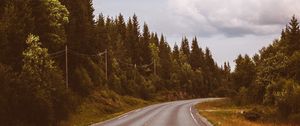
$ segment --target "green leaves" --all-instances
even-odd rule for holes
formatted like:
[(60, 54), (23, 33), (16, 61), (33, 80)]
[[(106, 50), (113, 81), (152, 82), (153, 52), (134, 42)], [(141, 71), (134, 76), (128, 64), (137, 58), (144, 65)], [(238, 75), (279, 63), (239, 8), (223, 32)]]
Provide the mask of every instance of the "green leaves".
[(41, 42), (39, 42), (39, 37), (30, 34), (27, 39), (26, 43), (28, 46), (28, 47), (23, 53), (24, 58), (23, 59), (24, 64), (23, 65), (23, 71), (29, 74), (29, 76), (34, 77), (40, 81), (42, 81), (45, 76), (40, 76), (43, 75), (47, 72), (51, 71), (56, 68), (54, 66), (54, 61), (50, 59), (48, 52), (48, 49), (44, 48), (41, 47)]
[(43, 0), (43, 3), (47, 10), (48, 15), (48, 19), (50, 23), (50, 26), (53, 27), (60, 29), (61, 28), (66, 24), (69, 22), (69, 12), (65, 6), (61, 4), (58, 0)]

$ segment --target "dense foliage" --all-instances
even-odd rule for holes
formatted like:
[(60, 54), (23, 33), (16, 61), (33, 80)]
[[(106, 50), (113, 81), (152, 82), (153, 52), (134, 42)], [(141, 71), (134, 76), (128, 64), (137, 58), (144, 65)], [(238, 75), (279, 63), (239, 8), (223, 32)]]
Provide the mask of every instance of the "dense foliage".
[(241, 104), (251, 104), (255, 103), (258, 104), (262, 104), (270, 106), (277, 108), (278, 114), (285, 118), (299, 118), (297, 119), (299, 122), (300, 106), (300, 75), (300, 33), (299, 24), (294, 15), (290, 22), (282, 32), (280, 39), (276, 40), (269, 46), (260, 50), (259, 54), (257, 54), (251, 59), (248, 55), (242, 56), (240, 55), (236, 60), (236, 67), (232, 75), (232, 80), (234, 88), (237, 93), (236, 100)]
[[(214, 96), (223, 96), (231, 92), (230, 87), (230, 65), (226, 62), (223, 68), (219, 68), (213, 59), (210, 50), (199, 47), (197, 38), (193, 38), (191, 49), (188, 39), (184, 37), (180, 47), (176, 45), (172, 50), (164, 35), (159, 38), (157, 34), (150, 31), (146, 23), (141, 26), (136, 15), (126, 20), (121, 14), (114, 18), (100, 15), (94, 20), (92, 0), (0, 0), (0, 7), (0, 120), (0, 125), (58, 125), (60, 121), (66, 119), (68, 115), (81, 100), (93, 94), (96, 89), (113, 91), (121, 95), (125, 95), (148, 100), (152, 99), (169, 100)], [(65, 46), (68, 45), (68, 88), (66, 88)], [(297, 62), (297, 55), (295, 55), (294, 61)], [(107, 62), (107, 76), (106, 73), (106, 60)], [(295, 76), (300, 72), (295, 71)]]

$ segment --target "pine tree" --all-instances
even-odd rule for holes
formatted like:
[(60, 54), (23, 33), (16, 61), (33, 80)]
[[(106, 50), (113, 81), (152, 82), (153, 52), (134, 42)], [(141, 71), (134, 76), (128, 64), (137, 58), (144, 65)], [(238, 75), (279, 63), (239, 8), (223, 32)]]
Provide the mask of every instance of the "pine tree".
[[(69, 22), (66, 27), (67, 41), (68, 49), (79, 53), (90, 54), (95, 54), (100, 52), (96, 49), (97, 41), (95, 41), (96, 36), (95, 31), (95, 26), (92, 3), (92, 0), (72, 0), (74, 1), (66, 0), (60, 0), (62, 4), (66, 6), (70, 14), (69, 18)], [(80, 89), (86, 88), (84, 83), (77, 81), (78, 78), (94, 78), (96, 74), (91, 71), (93, 71), (91, 67), (88, 67), (94, 62), (88, 58), (83, 56), (73, 54), (68, 56), (70, 64), (69, 65), (69, 81), (71, 89), (75, 89), (79, 94), (83, 95), (87, 94), (78, 90)], [(76, 74), (79, 70), (84, 71), (85, 68), (88, 74)]]
[(192, 48), (190, 56), (190, 63), (193, 70), (197, 69), (201, 67), (202, 67), (204, 60), (204, 55), (201, 49), (200, 47), (199, 49), (197, 38), (195, 37), (192, 42), (192, 47), (190, 48)]
[(237, 59), (235, 60), (236, 64), (236, 66), (235, 70), (233, 74), (233, 80), (235, 87), (236, 90), (238, 90), (242, 87), (246, 87), (246, 88), (250, 86), (254, 81), (256, 73), (255, 68), (255, 66), (253, 62), (249, 56), (247, 55), (244, 57), (240, 55), (239, 55)]
[(162, 35), (160, 40), (159, 49), (159, 55), (160, 59), (159, 62), (161, 67), (159, 72), (162, 79), (169, 80), (171, 75), (170, 76), (171, 70), (171, 60), (170, 53), (171, 55), (171, 50), (168, 44), (165, 40), (164, 36)]
[(0, 62), (5, 63), (3, 64), (11, 65), (13, 69), (18, 71), (21, 70), (22, 52), (25, 48), (26, 47), (25, 42), (26, 39), (28, 34), (32, 32), (34, 28), (34, 20), (32, 16), (31, 0), (14, 1), (16, 0), (5, 0), (7, 1), (0, 3), (3, 8), (0, 19), (1, 24), (0, 29), (0, 36), (1, 34), (0, 41)]
[(288, 55), (289, 55), (293, 54), (296, 50), (300, 50), (300, 36), (299, 23), (295, 16), (293, 16), (290, 22), (288, 28), (287, 26), (286, 35), (287, 47), (287, 51)]
[(59, 0), (63, 3), (62, 4), (66, 6), (70, 13), (69, 22), (66, 28), (67, 34), (67, 38), (68, 46), (74, 50), (83, 53), (96, 53), (96, 51), (94, 47), (94, 34), (90, 34), (95, 32), (94, 31), (94, 23), (95, 25), (94, 19), (92, 3), (92, 0), (83, 0), (85, 1), (79, 0), (75, 0), (71, 1), (67, 0)]
[(131, 32), (133, 39), (132, 37), (133, 42), (133, 46), (132, 51), (133, 49), (132, 57), (133, 55), (133, 62), (136, 64), (140, 64), (141, 66), (141, 56), (139, 55), (141, 52), (142, 51), (140, 47), (141, 44), (139, 39), (140, 37), (140, 28), (137, 16), (136, 17), (135, 13), (132, 19), (132, 24), (133, 28)]
[(142, 64), (150, 64), (152, 62), (151, 57), (151, 51), (149, 47), (150, 39), (151, 35), (150, 37), (150, 32), (148, 27), (146, 23), (144, 25), (143, 34), (142, 38), (140, 43), (141, 43), (140, 49), (141, 49), (140, 53), (141, 53), (142, 60)]
[(96, 30), (95, 28), (96, 36), (96, 41), (95, 46), (98, 50), (102, 52), (106, 50), (104, 49), (108, 49), (109, 40), (108, 36), (108, 32), (106, 28), (105, 21), (103, 14), (100, 14), (98, 18), (98, 21), (96, 23)]
[(184, 62), (189, 62), (190, 58), (190, 49), (188, 40), (185, 36), (182, 40), (180, 51), (187, 57), (187, 61)]
[(175, 43), (173, 50), (172, 55), (173, 60), (178, 62), (179, 60), (179, 54), (180, 54), (178, 45)]

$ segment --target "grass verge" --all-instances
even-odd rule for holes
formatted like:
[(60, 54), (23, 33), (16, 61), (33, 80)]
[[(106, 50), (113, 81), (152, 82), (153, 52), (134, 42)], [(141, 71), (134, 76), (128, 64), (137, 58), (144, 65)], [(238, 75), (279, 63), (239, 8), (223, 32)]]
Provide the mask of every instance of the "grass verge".
[(82, 103), (74, 113), (70, 117), (67, 121), (61, 123), (62, 126), (86, 126), (106, 120), (116, 117), (133, 110), (147, 106), (151, 104), (154, 104), (154, 102), (145, 101), (143, 100), (127, 96), (121, 96), (112, 91), (108, 91), (104, 90), (102, 91), (94, 92), (94, 93), (90, 95), (90, 97), (83, 101), (82, 102)]
[[(267, 108), (263, 106), (257, 106), (253, 105), (245, 106), (237, 106), (229, 99), (224, 99), (220, 100), (201, 103), (197, 105), (196, 106), (196, 107), (200, 114), (209, 120), (213, 125), (218, 126), (295, 126), (298, 124), (293, 124), (280, 120), (278, 120), (274, 117), (273, 119), (273, 109), (271, 108)], [(265, 113), (269, 113), (271, 114), (266, 114), (260, 119), (256, 121), (250, 121), (244, 118), (243, 114), (242, 113), (249, 110), (254, 107), (258, 107), (268, 112)]]

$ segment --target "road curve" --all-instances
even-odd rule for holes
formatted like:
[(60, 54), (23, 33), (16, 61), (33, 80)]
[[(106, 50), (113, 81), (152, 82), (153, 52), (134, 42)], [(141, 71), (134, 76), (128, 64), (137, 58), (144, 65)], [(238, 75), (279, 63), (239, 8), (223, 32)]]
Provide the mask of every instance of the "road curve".
[(199, 115), (197, 111), (195, 110), (193, 106), (198, 103), (213, 100), (215, 100), (215, 98), (208, 98), (204, 99), (199, 99), (187, 100), (170, 102), (152, 105), (147, 107), (135, 110), (118, 117), (110, 120), (91, 125), (92, 126), (211, 126), (211, 125), (206, 119)]

